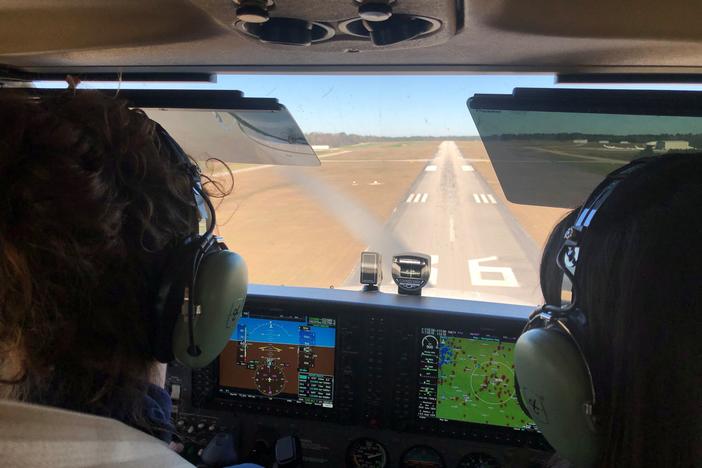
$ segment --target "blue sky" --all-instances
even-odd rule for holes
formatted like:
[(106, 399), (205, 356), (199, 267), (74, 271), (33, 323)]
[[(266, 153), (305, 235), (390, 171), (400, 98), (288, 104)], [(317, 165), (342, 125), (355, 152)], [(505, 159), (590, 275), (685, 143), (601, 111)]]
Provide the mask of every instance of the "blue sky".
[[(304, 132), (341, 132), (385, 136), (413, 136), (478, 135), (466, 106), (466, 99), (477, 93), (510, 93), (514, 87), (554, 87), (554, 75), (402, 75), (271, 75), (219, 75), (216, 83), (178, 84), (130, 84), (123, 87), (156, 88), (223, 89), (242, 90), (248, 97), (275, 97), (288, 108)], [(661, 85), (633, 86), (624, 85), (618, 88), (657, 89), (679, 89), (702, 90), (702, 86), (677, 86)], [(612, 88), (613, 86), (568, 86), (557, 87), (601, 87)]]
[(291, 112), (304, 132), (342, 132), (369, 135), (398, 136), (423, 135), (476, 135), (476, 130), (466, 106), (466, 99), (476, 93), (510, 93), (517, 83), (521, 86), (539, 87), (552, 85), (553, 77), (545, 75), (524, 77), (504, 76), (451, 76), (439, 75), (409, 76), (405, 75), (395, 76), (298, 76), (224, 76), (219, 79), (220, 85), (243, 90), (248, 96), (266, 96), (277, 97)]

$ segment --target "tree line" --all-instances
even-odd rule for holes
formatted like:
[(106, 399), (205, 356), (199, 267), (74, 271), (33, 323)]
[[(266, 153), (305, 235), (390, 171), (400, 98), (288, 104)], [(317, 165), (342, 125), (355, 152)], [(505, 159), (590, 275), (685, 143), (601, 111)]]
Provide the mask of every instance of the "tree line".
[(308, 142), (312, 145), (328, 145), (332, 147), (348, 146), (362, 143), (377, 142), (409, 141), (420, 140), (424, 141), (445, 140), (474, 140), (479, 138), (476, 136), (458, 136), (454, 135), (444, 136), (411, 136), (395, 137), (377, 136), (340, 133), (331, 133), (311, 132), (305, 134)]

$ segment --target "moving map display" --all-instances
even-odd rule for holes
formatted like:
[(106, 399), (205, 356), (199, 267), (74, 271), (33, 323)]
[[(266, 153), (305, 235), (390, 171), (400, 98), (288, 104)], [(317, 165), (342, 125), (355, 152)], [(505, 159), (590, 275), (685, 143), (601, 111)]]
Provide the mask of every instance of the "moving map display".
[(328, 318), (301, 316), (281, 316), (275, 317), (259, 316), (244, 312), (229, 342), (219, 358), (219, 396), (229, 397), (260, 398), (297, 402), (329, 408), (333, 407), (335, 333), (335, 320)]
[(530, 430), (536, 428), (533, 422), (521, 409), (515, 395), (513, 353), (515, 339), (429, 328), (424, 328), (421, 334), (419, 376), (419, 417), (467, 422)]

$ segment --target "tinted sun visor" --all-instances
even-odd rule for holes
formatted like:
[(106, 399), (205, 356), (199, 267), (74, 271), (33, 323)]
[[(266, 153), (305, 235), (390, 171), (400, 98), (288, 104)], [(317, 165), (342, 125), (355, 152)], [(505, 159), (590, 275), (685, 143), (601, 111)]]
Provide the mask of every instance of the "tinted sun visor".
[(468, 107), (506, 197), (511, 202), (520, 204), (572, 208), (577, 207), (608, 173), (636, 158), (678, 152), (702, 152), (702, 93), (682, 91), (575, 90), (556, 89), (516, 88), (511, 95), (491, 95), (477, 94), (468, 100)]
[[(199, 162), (214, 158), (230, 163), (306, 166), (320, 166), (319, 159), (289, 111), (275, 99), (265, 98), (246, 98), (240, 91), (146, 90), (119, 90), (118, 95), (137, 107), (142, 108), (151, 119), (159, 123), (183, 148), (188, 155)], [(57, 90), (32, 90), (40, 93), (57, 92)], [(104, 91), (114, 96), (116, 90)]]

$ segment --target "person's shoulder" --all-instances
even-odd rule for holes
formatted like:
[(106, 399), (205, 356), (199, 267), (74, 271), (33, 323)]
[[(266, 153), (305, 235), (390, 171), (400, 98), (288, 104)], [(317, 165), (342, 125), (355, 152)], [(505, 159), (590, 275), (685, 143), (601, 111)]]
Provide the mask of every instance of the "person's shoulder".
[(125, 466), (159, 468), (194, 468), (191, 464), (170, 449), (160, 440), (115, 419), (51, 407), (6, 400), (0, 400), (0, 443), (3, 467), (50, 466)]

